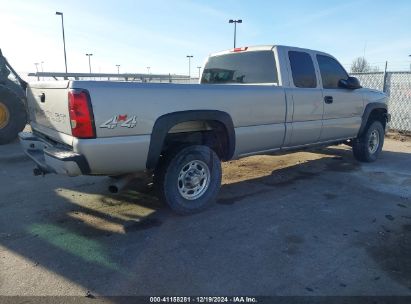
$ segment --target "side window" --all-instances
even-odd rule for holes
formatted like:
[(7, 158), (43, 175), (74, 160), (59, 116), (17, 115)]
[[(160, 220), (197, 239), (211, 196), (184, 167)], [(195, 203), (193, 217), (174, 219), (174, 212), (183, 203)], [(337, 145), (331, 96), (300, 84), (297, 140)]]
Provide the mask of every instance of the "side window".
[(308, 53), (296, 51), (289, 51), (288, 55), (289, 57), (291, 68), (294, 85), (301, 88), (315, 88), (317, 85), (317, 81), (314, 66), (311, 57)]
[(321, 55), (317, 55), (317, 58), (321, 74), (321, 77), (324, 89), (331, 89), (338, 88), (338, 84), (339, 80), (348, 78), (348, 75), (339, 62), (332, 58), (328, 56)]

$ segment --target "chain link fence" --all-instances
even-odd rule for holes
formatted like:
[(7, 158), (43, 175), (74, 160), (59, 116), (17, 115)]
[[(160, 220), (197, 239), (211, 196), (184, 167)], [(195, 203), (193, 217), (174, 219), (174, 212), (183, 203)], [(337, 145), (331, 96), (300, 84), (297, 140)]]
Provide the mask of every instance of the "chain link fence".
[(352, 73), (353, 76), (359, 79), (363, 87), (375, 89), (385, 92), (388, 96), (388, 111), (391, 115), (391, 121), (389, 125), (390, 128), (399, 131), (411, 131), (411, 72), (373, 72), (369, 73)]

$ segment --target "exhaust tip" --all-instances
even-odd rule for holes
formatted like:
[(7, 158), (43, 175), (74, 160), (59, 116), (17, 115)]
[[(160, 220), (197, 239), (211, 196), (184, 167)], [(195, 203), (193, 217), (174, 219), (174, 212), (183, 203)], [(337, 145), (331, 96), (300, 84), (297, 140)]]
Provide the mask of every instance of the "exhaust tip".
[(119, 192), (119, 191), (118, 187), (114, 185), (110, 185), (108, 188), (109, 192), (115, 194)]
[(126, 175), (120, 176), (116, 178), (113, 178), (112, 182), (108, 185), (108, 191), (112, 193), (117, 193), (121, 192), (124, 188), (126, 188), (129, 183), (135, 178), (136, 178), (136, 174), (130, 174)]

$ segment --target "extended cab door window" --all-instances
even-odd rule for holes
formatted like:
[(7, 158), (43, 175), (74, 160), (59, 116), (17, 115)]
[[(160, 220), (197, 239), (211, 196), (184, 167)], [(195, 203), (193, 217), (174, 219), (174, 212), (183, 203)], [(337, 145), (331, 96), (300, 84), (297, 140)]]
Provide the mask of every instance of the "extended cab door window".
[(317, 59), (319, 66), (324, 90), (325, 89), (334, 89), (338, 88), (338, 84), (339, 80), (348, 78), (348, 75), (344, 69), (339, 62), (332, 58), (328, 56), (322, 55), (317, 55)]
[(308, 53), (304, 52), (296, 51), (289, 51), (288, 54), (291, 68), (293, 81), (295, 86), (301, 88), (313, 88), (317, 87), (317, 81), (313, 62), (311, 57)]

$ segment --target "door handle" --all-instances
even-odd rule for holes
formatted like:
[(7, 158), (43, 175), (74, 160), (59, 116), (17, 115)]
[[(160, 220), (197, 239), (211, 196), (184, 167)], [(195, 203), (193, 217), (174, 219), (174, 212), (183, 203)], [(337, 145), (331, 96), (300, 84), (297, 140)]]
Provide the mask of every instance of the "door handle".
[(324, 102), (327, 104), (329, 104), (333, 103), (333, 97), (331, 96), (325, 96), (324, 98)]

